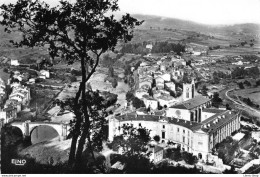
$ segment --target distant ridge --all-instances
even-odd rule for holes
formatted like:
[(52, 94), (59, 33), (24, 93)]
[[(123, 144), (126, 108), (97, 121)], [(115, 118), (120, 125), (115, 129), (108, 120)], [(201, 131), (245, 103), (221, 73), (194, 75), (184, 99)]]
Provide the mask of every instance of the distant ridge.
[(221, 33), (224, 32), (234, 32), (239, 33), (239, 32), (255, 34), (255, 35), (260, 34), (260, 24), (250, 23), (237, 24), (225, 25), (208, 25), (195, 22), (173, 18), (150, 15), (133, 14), (134, 17), (140, 20), (145, 20), (145, 22), (139, 27), (140, 29), (153, 27), (154, 28), (159, 28), (159, 26), (162, 30), (164, 28), (179, 29), (192, 31), (203, 32)]

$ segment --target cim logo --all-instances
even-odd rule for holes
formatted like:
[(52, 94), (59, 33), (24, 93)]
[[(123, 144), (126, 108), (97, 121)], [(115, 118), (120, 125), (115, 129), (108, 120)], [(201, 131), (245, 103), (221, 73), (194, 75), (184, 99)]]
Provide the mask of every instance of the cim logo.
[(12, 164), (22, 166), (26, 164), (26, 160), (24, 159), (12, 159), (11, 162)]

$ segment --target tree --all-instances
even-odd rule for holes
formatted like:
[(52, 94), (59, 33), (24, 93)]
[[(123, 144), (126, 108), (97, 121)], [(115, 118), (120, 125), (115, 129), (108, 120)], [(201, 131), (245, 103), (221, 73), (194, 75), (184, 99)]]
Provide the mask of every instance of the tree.
[(122, 151), (122, 156), (121, 161), (125, 166), (126, 167), (122, 170), (126, 173), (150, 173), (152, 165), (152, 164), (149, 159), (150, 153), (147, 148), (148, 142), (151, 140), (150, 135), (150, 130), (141, 127), (137, 128), (127, 125), (121, 126), (122, 130), (122, 134), (119, 135), (114, 137), (114, 139), (109, 145), (114, 151), (118, 151), (120, 148)]
[(219, 93), (217, 92), (215, 92), (213, 96), (212, 103), (213, 106), (217, 107), (221, 104), (222, 100), (219, 96)]
[(158, 135), (156, 135), (152, 138), (157, 142), (161, 141), (160, 140), (160, 136)]
[(240, 89), (244, 89), (244, 86), (242, 82), (239, 82), (238, 85)]
[(246, 81), (245, 79), (244, 84), (250, 87), (251, 85), (251, 84), (247, 79)]
[(132, 100), (132, 102), (133, 106), (137, 109), (143, 107), (145, 107), (144, 101), (136, 97), (135, 96)]
[(112, 87), (115, 88), (117, 87), (118, 83), (116, 78), (113, 78), (112, 83)]
[[(11, 41), (15, 46), (20, 47), (24, 46), (33, 47), (42, 47), (48, 45), (49, 55), (53, 58), (57, 56), (66, 59), (69, 65), (79, 60), (81, 65), (82, 79), (80, 85), (73, 102), (73, 110), (75, 117), (71, 124), (72, 142), (69, 157), (69, 166), (79, 170), (83, 148), (87, 140), (87, 145), (92, 153), (92, 158), (95, 159), (93, 149), (94, 149), (90, 131), (92, 129), (90, 119), (90, 110), (92, 105), (87, 105), (86, 94), (86, 83), (96, 70), (99, 64), (100, 56), (108, 50), (114, 50), (118, 41), (122, 40), (126, 42), (131, 40), (133, 36), (133, 29), (142, 23), (128, 14), (124, 15), (121, 20), (116, 20), (113, 15), (109, 16), (107, 14), (108, 11), (116, 12), (119, 8), (116, 0), (101, 0), (97, 1), (87, 0), (77, 0), (73, 3), (66, 1), (60, 1), (60, 5), (52, 8), (47, 4), (38, 0), (18, 0), (15, 4), (1, 5), (1, 16), (3, 17), (0, 23), (5, 26), (5, 31), (9, 33), (17, 31), (22, 32), (22, 37), (21, 41)], [(82, 103), (79, 103), (80, 96)], [(77, 147), (77, 141), (79, 142)]]
[(253, 47), (254, 45), (254, 43), (250, 43), (250, 47)]
[(202, 90), (202, 95), (207, 96), (207, 92), (208, 90), (206, 86), (207, 85), (203, 85)]
[(114, 77), (114, 69), (111, 65), (108, 70), (108, 76), (110, 77)]

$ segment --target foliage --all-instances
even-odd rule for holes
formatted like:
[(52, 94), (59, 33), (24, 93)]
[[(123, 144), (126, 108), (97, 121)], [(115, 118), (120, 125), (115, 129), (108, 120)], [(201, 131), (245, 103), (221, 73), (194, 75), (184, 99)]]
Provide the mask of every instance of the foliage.
[(237, 67), (232, 71), (231, 76), (232, 74), (232, 78), (244, 78), (246, 76), (254, 77), (255, 78), (259, 76), (260, 74), (259, 68), (258, 67), (254, 67), (245, 69), (244, 67)]
[(112, 81), (112, 87), (115, 88), (117, 87), (118, 83), (116, 78), (113, 78)]
[(230, 137), (228, 137), (225, 139), (220, 143), (216, 145), (216, 148), (218, 153), (218, 157), (222, 159), (224, 164), (228, 164), (231, 160), (232, 161), (235, 155), (235, 152), (238, 151), (239, 147), (238, 142), (234, 140)]
[(240, 89), (244, 89), (245, 88), (242, 82), (239, 82), (238, 85)]
[(111, 65), (108, 70), (108, 76), (110, 77), (114, 77), (114, 69)]
[(155, 53), (168, 53), (173, 52), (171, 51), (178, 53), (176, 54), (181, 55), (181, 53), (185, 52), (185, 46), (179, 43), (175, 44), (176, 43), (160, 42), (156, 42), (153, 46), (152, 51), (150, 52)]
[(160, 136), (158, 135), (156, 135), (152, 138), (157, 142), (161, 141), (160, 140)]
[(124, 53), (131, 53), (145, 55), (149, 53), (149, 51), (150, 50), (146, 49), (146, 44), (144, 43), (137, 43), (133, 44), (129, 43), (130, 44), (124, 44), (121, 49), (121, 52)]
[(147, 145), (150, 140), (150, 130), (141, 127), (137, 128), (135, 128), (132, 126), (126, 125), (124, 125), (120, 128), (122, 128), (122, 134), (115, 136), (113, 141), (111, 142), (109, 146), (111, 146), (114, 151), (118, 151), (120, 148), (122, 151), (122, 155), (121, 162), (125, 165), (124, 172), (125, 173), (150, 173), (152, 165), (152, 164), (149, 159), (150, 154), (151, 153), (147, 151)]
[(246, 81), (245, 79), (244, 84), (250, 87), (251, 85), (251, 84), (247, 79)]
[(128, 102), (132, 102), (133, 106), (137, 109), (141, 107), (145, 107), (145, 105), (142, 99), (141, 101), (139, 98), (135, 97), (133, 93), (130, 91), (129, 90), (126, 94), (126, 99)]
[(182, 157), (187, 164), (193, 165), (197, 163), (198, 161), (197, 157), (193, 155), (192, 154), (187, 152), (183, 152), (182, 155)]
[(216, 107), (220, 107), (218, 106), (222, 103), (222, 99), (219, 97), (219, 93), (218, 92), (214, 92), (213, 98), (212, 101), (212, 105)]
[(201, 174), (200, 170), (195, 166), (193, 166), (195, 167), (190, 169), (179, 165), (175, 167), (175, 166), (170, 165), (169, 162), (165, 161), (161, 163), (158, 166), (153, 169), (152, 173), (157, 174)]
[[(60, 57), (65, 60), (70, 64), (76, 61), (80, 61), (81, 65), (82, 79), (81, 83), (74, 99), (67, 102), (71, 104), (71, 110), (75, 113), (75, 118), (72, 122), (71, 126), (72, 140), (69, 158), (69, 166), (80, 170), (82, 152), (87, 138), (88, 140), (87, 145), (92, 153), (95, 148), (94, 144), (98, 143), (102, 140), (95, 136), (91, 140), (90, 136), (95, 129), (92, 125), (92, 111), (98, 113), (97, 107), (101, 109), (101, 106), (92, 106), (86, 98), (90, 97), (90, 93), (86, 93), (86, 83), (96, 70), (100, 60), (100, 56), (108, 50), (114, 50), (119, 40), (126, 42), (131, 40), (133, 36), (133, 28), (143, 23), (127, 14), (122, 16), (120, 20), (115, 19), (113, 15), (107, 15), (107, 12), (116, 12), (119, 8), (116, 0), (102, 0), (98, 1), (86, 0), (78, 0), (72, 3), (69, 1), (60, 1), (60, 5), (55, 7), (51, 7), (47, 4), (43, 2), (30, 0), (18, 0), (16, 4), (0, 5), (2, 19), (0, 23), (5, 26), (5, 31), (9, 33), (18, 31), (22, 33), (22, 37), (21, 41), (11, 41), (15, 46), (20, 47), (24, 46), (33, 47), (39, 47), (48, 46), (49, 55), (53, 58)], [(98, 130), (103, 126), (100, 122), (96, 128)], [(95, 159), (94, 154), (92, 158)], [(99, 117), (97, 114), (95, 117)], [(92, 144), (94, 147), (92, 150)]]

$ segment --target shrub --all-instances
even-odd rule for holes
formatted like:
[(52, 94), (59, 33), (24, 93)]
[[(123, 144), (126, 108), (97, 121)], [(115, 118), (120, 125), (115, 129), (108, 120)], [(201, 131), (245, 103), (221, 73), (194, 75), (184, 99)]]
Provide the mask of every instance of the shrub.
[(156, 135), (152, 138), (157, 142), (161, 141), (160, 140), (160, 136), (158, 135)]

